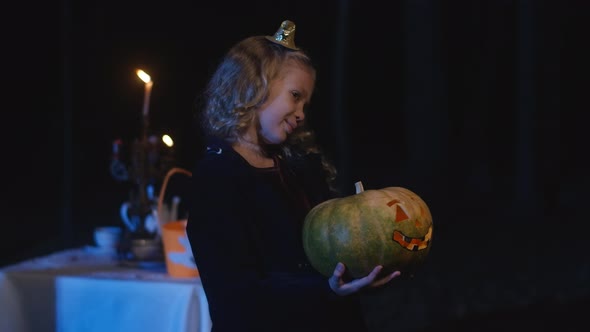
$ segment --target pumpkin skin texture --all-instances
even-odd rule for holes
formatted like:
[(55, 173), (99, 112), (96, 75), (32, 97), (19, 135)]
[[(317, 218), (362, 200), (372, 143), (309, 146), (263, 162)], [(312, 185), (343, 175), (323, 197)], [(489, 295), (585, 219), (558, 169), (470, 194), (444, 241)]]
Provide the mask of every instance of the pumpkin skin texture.
[(324, 276), (331, 277), (338, 262), (344, 263), (347, 269), (347, 277), (358, 278), (366, 276), (378, 265), (383, 265), (381, 276), (397, 270), (413, 272), (426, 259), (431, 247), (433, 226), (431, 213), (425, 202), (412, 191), (401, 187), (388, 187), (383, 189), (363, 191), (354, 195), (329, 200), (315, 206), (306, 216), (303, 227), (303, 247), (312, 266)]

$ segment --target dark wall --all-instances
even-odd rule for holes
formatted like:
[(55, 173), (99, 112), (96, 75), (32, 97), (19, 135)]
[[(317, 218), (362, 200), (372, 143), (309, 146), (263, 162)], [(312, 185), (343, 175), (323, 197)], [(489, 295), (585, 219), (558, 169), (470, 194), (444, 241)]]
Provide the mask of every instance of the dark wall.
[(63, 173), (64, 111), (62, 107), (62, 81), (60, 45), (60, 7), (58, 3), (45, 3), (29, 8), (8, 2), (3, 9), (7, 17), (2, 23), (3, 36), (1, 56), (4, 86), (2, 114), (3, 142), (2, 164), (3, 176), (2, 229), (0, 233), (0, 264), (5, 264), (32, 253), (33, 248), (53, 249), (53, 246), (45, 246), (46, 239), (59, 237), (61, 225)]

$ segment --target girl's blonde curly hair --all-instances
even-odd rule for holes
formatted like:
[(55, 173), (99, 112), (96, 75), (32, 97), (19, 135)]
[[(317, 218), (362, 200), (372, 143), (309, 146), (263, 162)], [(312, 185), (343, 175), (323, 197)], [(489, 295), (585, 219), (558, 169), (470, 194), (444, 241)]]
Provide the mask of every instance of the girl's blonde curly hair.
[[(246, 130), (256, 115), (255, 110), (265, 102), (269, 95), (271, 82), (278, 77), (281, 69), (287, 61), (293, 61), (308, 68), (313, 74), (315, 79), (315, 69), (309, 56), (301, 50), (294, 50), (270, 41), (264, 36), (252, 36), (241, 41), (231, 48), (222, 60), (208, 83), (203, 95), (204, 99), (201, 121), (202, 126), (206, 134), (220, 138), (232, 143), (236, 141)], [(304, 124), (298, 127), (281, 146), (282, 153), (287, 160), (295, 160), (313, 152), (322, 156), (322, 164), (327, 173), (327, 180), (331, 187), (336, 176), (336, 169), (324, 156), (320, 148), (315, 141), (315, 134)]]

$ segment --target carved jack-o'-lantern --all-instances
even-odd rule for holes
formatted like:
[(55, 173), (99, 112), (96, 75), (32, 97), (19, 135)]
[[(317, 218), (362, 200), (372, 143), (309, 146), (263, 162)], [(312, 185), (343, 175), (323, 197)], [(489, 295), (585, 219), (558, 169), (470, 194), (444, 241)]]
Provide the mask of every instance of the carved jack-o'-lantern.
[(350, 276), (354, 278), (365, 277), (376, 265), (383, 265), (382, 275), (396, 270), (405, 271), (412, 271), (424, 261), (431, 248), (433, 226), (431, 213), (425, 202), (413, 192), (401, 187), (389, 187), (377, 190), (363, 190), (360, 181), (357, 185), (357, 194), (345, 197), (328, 200), (314, 207), (305, 218), (303, 230), (303, 244), (305, 252), (312, 266), (325, 276), (331, 276), (338, 262), (344, 263)]

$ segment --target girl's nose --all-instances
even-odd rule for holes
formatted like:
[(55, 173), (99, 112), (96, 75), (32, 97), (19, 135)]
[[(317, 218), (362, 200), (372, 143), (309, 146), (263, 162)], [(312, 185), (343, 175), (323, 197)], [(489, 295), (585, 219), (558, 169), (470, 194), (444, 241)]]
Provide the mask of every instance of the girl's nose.
[(295, 112), (295, 116), (297, 123), (303, 122), (305, 118), (305, 114), (302, 107)]

